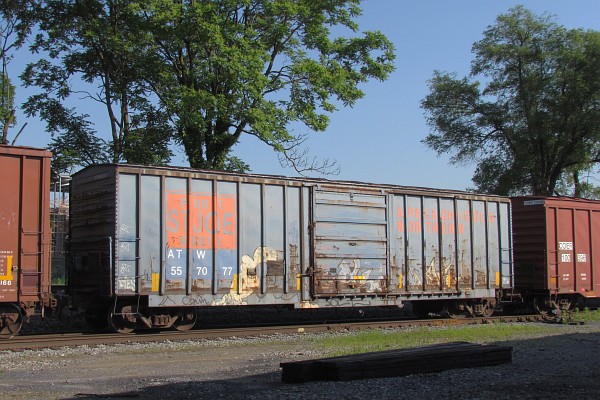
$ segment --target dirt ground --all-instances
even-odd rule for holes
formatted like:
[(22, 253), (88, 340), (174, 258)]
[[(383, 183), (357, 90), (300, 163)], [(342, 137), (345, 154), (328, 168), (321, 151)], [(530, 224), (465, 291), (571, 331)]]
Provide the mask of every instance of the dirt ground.
[(70, 348), (51, 350), (0, 353), (0, 391), (3, 399), (117, 399), (121, 398), (148, 399), (160, 398), (171, 399), (359, 399), (366, 398), (389, 399), (415, 398), (512, 399), (588, 399), (600, 398), (600, 370), (597, 365), (600, 352), (600, 323), (579, 326), (557, 325), (549, 336), (502, 342), (513, 347), (513, 363), (490, 367), (447, 371), (440, 373), (346, 382), (312, 382), (301, 384), (282, 384), (279, 363), (287, 361), (323, 357), (312, 346), (306, 336), (279, 336), (271, 338), (235, 339), (194, 342), (126, 345)]

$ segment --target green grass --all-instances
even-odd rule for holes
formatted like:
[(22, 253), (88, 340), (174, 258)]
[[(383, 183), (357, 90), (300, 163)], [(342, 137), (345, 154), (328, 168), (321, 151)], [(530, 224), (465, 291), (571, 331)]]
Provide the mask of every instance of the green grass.
[(575, 311), (571, 313), (571, 319), (577, 321), (600, 321), (600, 309), (592, 310), (586, 307), (583, 310), (575, 309)]
[[(477, 343), (483, 343), (522, 339), (530, 337), (536, 337), (560, 332), (560, 325), (502, 324), (492, 324), (488, 325), (472, 325), (453, 327), (421, 327), (408, 330), (383, 330), (361, 331), (353, 334), (337, 335), (333, 337), (312, 339), (315, 347), (333, 356), (415, 347), (439, 343), (462, 341)], [(563, 322), (576, 321), (600, 321), (600, 310), (592, 310), (585, 308), (581, 310), (576, 310)]]
[(388, 350), (392, 349), (416, 347), (431, 344), (463, 341), (476, 343), (493, 342), (542, 335), (556, 330), (556, 326), (548, 326), (517, 324), (493, 324), (491, 325), (475, 325), (446, 328), (434, 328), (424, 327), (408, 330), (383, 330), (365, 331), (350, 335), (342, 335), (330, 338), (323, 338), (315, 339), (314, 346), (334, 356)]
[(51, 282), (52, 285), (65, 285), (66, 283), (66, 282), (65, 278), (53, 278)]

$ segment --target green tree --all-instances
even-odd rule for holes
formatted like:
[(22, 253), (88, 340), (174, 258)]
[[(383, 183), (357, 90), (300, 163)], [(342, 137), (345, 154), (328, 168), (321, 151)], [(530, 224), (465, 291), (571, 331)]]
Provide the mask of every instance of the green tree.
[[(183, 146), (192, 167), (221, 169), (228, 165), (239, 165), (239, 160), (230, 160), (230, 151), (243, 134), (252, 135), (271, 147), (290, 165), (300, 172), (311, 170), (326, 171), (332, 164), (312, 162), (300, 147), (307, 135), (303, 133), (297, 134), (289, 126), (298, 122), (310, 131), (324, 131), (328, 125), (328, 114), (334, 112), (339, 105), (351, 106), (364, 95), (358, 85), (372, 78), (384, 80), (393, 69), (393, 46), (384, 35), (378, 32), (359, 33), (355, 19), (360, 13), (360, 0), (151, 0), (140, 3), (141, 26), (148, 30), (143, 52), (147, 61), (145, 79), (173, 122), (177, 141)], [(338, 36), (346, 32), (348, 37)]]
[[(31, 47), (33, 52), (44, 54), (43, 58), (28, 65), (21, 77), (26, 86), (37, 86), (43, 90), (29, 98), (24, 107), (28, 115), (37, 115), (47, 122), (47, 130), (54, 135), (50, 147), (55, 153), (55, 167), (58, 173), (69, 167), (108, 161), (153, 164), (166, 164), (172, 156), (168, 146), (171, 135), (171, 129), (166, 115), (154, 106), (138, 72), (143, 70), (138, 50), (135, 46), (140, 30), (137, 2), (126, 0), (86, 0), (73, 2), (74, 1), (41, 1), (38, 17), (38, 32)], [(81, 111), (83, 104), (89, 109), (105, 110), (100, 125), (109, 127), (110, 139), (105, 141), (97, 130), (89, 115)]]
[(3, 70), (0, 76), (0, 121), (2, 129), (0, 139), (0, 144), (9, 144), (9, 129), (16, 124), (14, 101), (15, 89), (10, 80), (6, 71), (6, 67), (4, 65)]
[[(570, 177), (577, 197), (582, 194), (575, 184), (579, 175), (588, 171), (600, 162), (600, 32), (577, 29), (570, 30), (558, 25), (549, 15), (537, 16), (519, 5), (497, 18), (496, 23), (485, 31), (482, 39), (473, 45), (474, 56), (469, 77), (459, 78), (454, 74), (436, 72), (430, 82), (430, 93), (421, 103), (432, 131), (423, 142), (439, 154), (452, 153), (451, 163), (477, 163), (473, 180), (478, 190), (506, 195), (527, 193), (543, 195), (557, 194), (557, 185), (566, 183)], [(479, 76), (484, 83), (477, 82)]]
[[(16, 108), (14, 102), (15, 92), (15, 88), (9, 76), (7, 67), (14, 56), (13, 52), (22, 46), (26, 38), (30, 34), (36, 2), (32, 0), (3, 0), (0, 6), (0, 61), (1, 65), (0, 78), (0, 143), (9, 143), (9, 129), (15, 127), (17, 123), (16, 118)], [(24, 124), (16, 135), (12, 138), (13, 145), (26, 124)]]
[[(45, 57), (29, 66), (21, 76), (25, 84), (42, 88), (40, 93), (30, 97), (24, 107), (29, 114), (42, 116), (55, 138), (52, 147), (69, 162), (84, 164), (103, 160), (154, 163), (166, 162), (169, 156), (167, 143), (170, 137), (183, 147), (192, 167), (245, 170), (249, 166), (229, 153), (243, 134), (254, 135), (282, 155), (282, 160), (298, 170), (326, 170), (331, 164), (311, 162), (301, 147), (307, 133), (294, 133), (302, 125), (312, 131), (325, 131), (329, 121), (328, 116), (339, 106), (351, 106), (364, 95), (358, 86), (372, 78), (384, 80), (393, 69), (393, 45), (379, 32), (359, 33), (355, 19), (360, 13), (360, 0), (80, 0), (40, 0), (38, 34), (32, 46), (32, 51), (44, 53)], [(105, 108), (112, 136), (108, 143), (100, 139), (88, 115), (78, 111), (85, 101)], [(88, 86), (74, 88), (70, 84), (81, 81)]]

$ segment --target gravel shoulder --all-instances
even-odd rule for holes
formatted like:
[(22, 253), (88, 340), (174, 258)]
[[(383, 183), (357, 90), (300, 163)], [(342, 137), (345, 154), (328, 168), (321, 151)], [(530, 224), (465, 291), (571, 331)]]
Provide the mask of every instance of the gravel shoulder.
[(280, 362), (324, 357), (328, 355), (314, 349), (310, 338), (317, 335), (280, 335), (272, 337), (194, 341), (71, 348), (18, 352), (0, 352), (0, 390), (3, 399), (157, 399), (324, 399), (407, 399), (424, 398), (447, 399), (573, 399), (600, 399), (600, 321), (581, 325), (551, 325), (549, 335), (496, 342), (513, 347), (513, 363), (491, 367), (451, 370), (439, 373), (414, 375), (402, 377), (344, 382), (312, 382), (300, 384), (282, 384)]

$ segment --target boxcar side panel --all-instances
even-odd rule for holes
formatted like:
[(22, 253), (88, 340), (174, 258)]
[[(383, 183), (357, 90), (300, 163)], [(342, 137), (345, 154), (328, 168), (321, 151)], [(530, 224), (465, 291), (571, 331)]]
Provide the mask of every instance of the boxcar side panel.
[(20, 253), (19, 242), (20, 220), (20, 207), (21, 199), (20, 195), (21, 179), (20, 158), (3, 155), (0, 158), (0, 167), (2, 171), (12, 171), (13, 173), (4, 173), (3, 183), (0, 187), (0, 195), (2, 199), (0, 213), (0, 230), (2, 233), (0, 236), (0, 301), (5, 302), (16, 302), (18, 290), (18, 275), (15, 271), (14, 267), (20, 266), (19, 257)]
[(510, 203), (489, 199), (466, 198), (460, 199), (409, 194), (405, 195), (393, 194), (390, 210), (392, 217), (390, 225), (390, 240), (392, 267), (392, 291), (409, 296), (439, 294), (461, 297), (472, 295), (479, 297), (493, 297), (495, 290), (504, 287), (512, 287), (510, 264), (511, 258)]
[[(494, 298), (497, 290), (510, 284), (510, 204), (503, 198), (413, 188), (405, 191), (398, 187), (379, 187), (375, 185), (234, 174), (173, 168), (113, 165), (90, 167), (74, 176), (71, 202), (73, 214), (72, 237), (79, 292), (87, 290), (102, 296), (147, 296), (148, 307), (176, 307), (185, 306), (287, 304), (303, 307), (398, 304), (402, 299), (446, 298)], [(93, 287), (93, 279), (109, 282), (108, 289), (101, 284)]]
[(276, 179), (268, 180), (245, 179), (237, 175), (215, 174), (164, 168), (147, 168), (115, 165), (117, 183), (113, 221), (116, 232), (113, 277), (113, 291), (116, 296), (149, 295), (149, 306), (164, 307), (238, 304), (288, 304), (299, 302), (304, 273), (308, 259), (308, 234), (305, 226), (308, 222), (308, 189)]
[(51, 153), (45, 150), (23, 147), (0, 145), (0, 169), (3, 173), (3, 182), (0, 186), (0, 229), (2, 233), (0, 237), (0, 302), (17, 302), (35, 304), (39, 301), (48, 306), (51, 297), (50, 290), (50, 244), (51, 240), (49, 211), (50, 181), (50, 163)]

